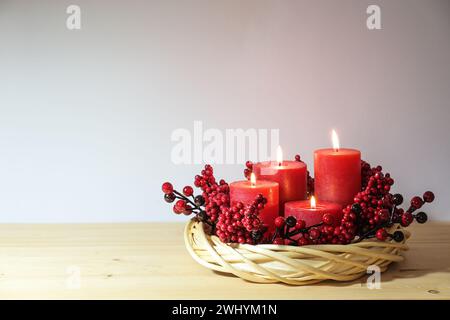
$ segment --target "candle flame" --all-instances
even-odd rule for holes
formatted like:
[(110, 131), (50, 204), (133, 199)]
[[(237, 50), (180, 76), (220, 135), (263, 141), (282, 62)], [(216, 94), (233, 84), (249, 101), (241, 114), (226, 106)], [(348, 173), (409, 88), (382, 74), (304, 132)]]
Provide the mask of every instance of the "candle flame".
[(339, 139), (337, 134), (335, 130), (333, 128), (332, 133), (332, 140), (333, 148), (336, 152), (339, 151), (340, 146), (339, 145)]
[(312, 209), (316, 209), (316, 200), (314, 196), (311, 196), (310, 203), (310, 205)]
[(277, 160), (278, 166), (282, 166), (283, 158), (283, 156), (281, 146), (278, 146), (277, 149)]
[(251, 185), (253, 188), (256, 184), (256, 177), (254, 173), (252, 171), (250, 178)]

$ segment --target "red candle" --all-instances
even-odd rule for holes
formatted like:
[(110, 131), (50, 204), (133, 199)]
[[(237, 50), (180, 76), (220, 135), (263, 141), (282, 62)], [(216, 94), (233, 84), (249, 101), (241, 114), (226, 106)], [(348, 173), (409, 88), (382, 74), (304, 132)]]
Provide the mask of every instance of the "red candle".
[(259, 212), (259, 216), (263, 223), (268, 226), (268, 231), (270, 232), (274, 230), (274, 220), (279, 214), (279, 187), (278, 183), (272, 181), (258, 180), (256, 181), (255, 175), (252, 173), (251, 181), (246, 180), (242, 181), (232, 182), (230, 185), (230, 201), (232, 205), (237, 202), (241, 202), (244, 204), (249, 204), (253, 202), (258, 194), (262, 194), (267, 199), (267, 203), (265, 204), (264, 209)]
[(322, 218), (324, 214), (330, 214), (333, 218), (333, 225), (338, 225), (342, 218), (342, 206), (336, 203), (321, 201), (316, 203), (314, 196), (309, 200), (297, 201), (289, 202), (285, 204), (285, 217), (293, 216), (299, 220), (304, 220), (306, 224), (306, 227), (318, 224), (322, 222)]
[(315, 184), (314, 190), (316, 197), (322, 201), (327, 201), (341, 204), (343, 207), (353, 202), (354, 196), (361, 190), (361, 154), (359, 150), (339, 148), (339, 141), (336, 133), (333, 129), (332, 137), (333, 141), (333, 149), (322, 149), (314, 151), (314, 162)]
[(277, 161), (275, 162), (268, 161), (254, 164), (253, 167), (253, 171), (258, 179), (273, 181), (279, 183), (279, 203), (280, 215), (283, 215), (284, 205), (287, 202), (297, 200), (302, 200), (306, 199), (307, 183), (307, 168), (305, 163), (294, 161), (283, 161), (282, 158), (281, 148), (278, 148), (277, 155)]

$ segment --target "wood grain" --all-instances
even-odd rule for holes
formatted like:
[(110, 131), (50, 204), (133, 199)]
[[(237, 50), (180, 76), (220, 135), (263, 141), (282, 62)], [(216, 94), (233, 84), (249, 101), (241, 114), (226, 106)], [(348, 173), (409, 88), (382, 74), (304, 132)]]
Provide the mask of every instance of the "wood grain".
[[(390, 266), (390, 270), (381, 275), (381, 289), (367, 289), (366, 278), (346, 283), (326, 282), (316, 285), (297, 287), (279, 284), (259, 284), (249, 283), (237, 278), (218, 274), (204, 268), (193, 261), (185, 249), (183, 241), (183, 224), (172, 223), (27, 225), (9, 224), (0, 225), (0, 299), (241, 299), (450, 299), (450, 223), (431, 223), (411, 227), (413, 235), (409, 242), (410, 249), (405, 255), (407, 261)], [(81, 272), (79, 286), (77, 280), (77, 271)]]

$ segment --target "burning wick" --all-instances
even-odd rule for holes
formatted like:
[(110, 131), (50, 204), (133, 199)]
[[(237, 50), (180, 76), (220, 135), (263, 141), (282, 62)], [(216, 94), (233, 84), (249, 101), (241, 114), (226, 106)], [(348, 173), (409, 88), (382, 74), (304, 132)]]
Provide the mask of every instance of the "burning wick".
[(311, 196), (310, 202), (310, 206), (312, 209), (316, 209), (316, 200), (314, 196)]
[(256, 186), (256, 177), (254, 173), (252, 171), (250, 178), (251, 186), (254, 187)]
[(282, 150), (280, 146), (278, 146), (277, 151), (277, 158), (278, 166), (282, 167), (280, 166), (282, 166), (283, 158)]
[(335, 152), (338, 152), (340, 147), (339, 146), (339, 139), (337, 134), (335, 130), (333, 128), (332, 133), (332, 140), (333, 148)]

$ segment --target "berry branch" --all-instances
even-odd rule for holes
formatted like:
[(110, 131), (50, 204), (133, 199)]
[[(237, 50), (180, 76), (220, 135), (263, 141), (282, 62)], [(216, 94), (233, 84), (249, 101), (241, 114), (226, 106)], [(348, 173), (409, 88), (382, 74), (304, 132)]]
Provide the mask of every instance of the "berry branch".
[[(206, 232), (218, 236), (221, 241), (227, 243), (245, 243), (250, 244), (267, 243), (303, 246), (313, 244), (346, 244), (359, 242), (365, 239), (374, 238), (383, 241), (390, 239), (399, 242), (404, 241), (404, 235), (402, 231), (396, 229), (392, 234), (387, 231), (397, 223), (406, 228), (415, 220), (419, 223), (425, 223), (428, 219), (427, 213), (421, 211), (415, 214), (424, 204), (433, 202), (435, 197), (432, 191), (426, 191), (422, 197), (416, 196), (411, 199), (407, 211), (400, 207), (404, 201), (403, 196), (398, 193), (394, 194), (390, 192), (395, 180), (388, 173), (384, 174), (381, 166), (371, 167), (369, 163), (361, 160), (361, 191), (356, 194), (352, 203), (343, 208), (343, 215), (341, 221), (334, 221), (334, 217), (329, 214), (323, 215), (322, 222), (311, 226), (306, 226), (305, 221), (299, 220), (292, 216), (286, 217), (278, 216), (274, 222), (276, 231), (269, 233), (268, 228), (259, 218), (259, 213), (264, 207), (267, 201), (262, 195), (258, 195), (252, 203), (245, 204), (241, 202), (230, 203), (229, 186), (224, 180), (216, 180), (212, 166), (208, 165), (194, 178), (194, 186), (200, 189), (202, 194), (195, 196), (192, 186), (185, 186), (182, 193), (174, 190), (172, 184), (167, 182), (162, 185), (165, 201), (169, 203), (176, 201), (172, 209), (175, 214), (195, 215), (198, 220), (203, 222), (210, 227)], [(247, 161), (244, 173), (248, 180), (253, 169), (252, 161)], [(308, 195), (312, 195), (314, 191), (314, 180), (308, 173)], [(302, 162), (300, 156), (296, 155), (294, 160)]]

